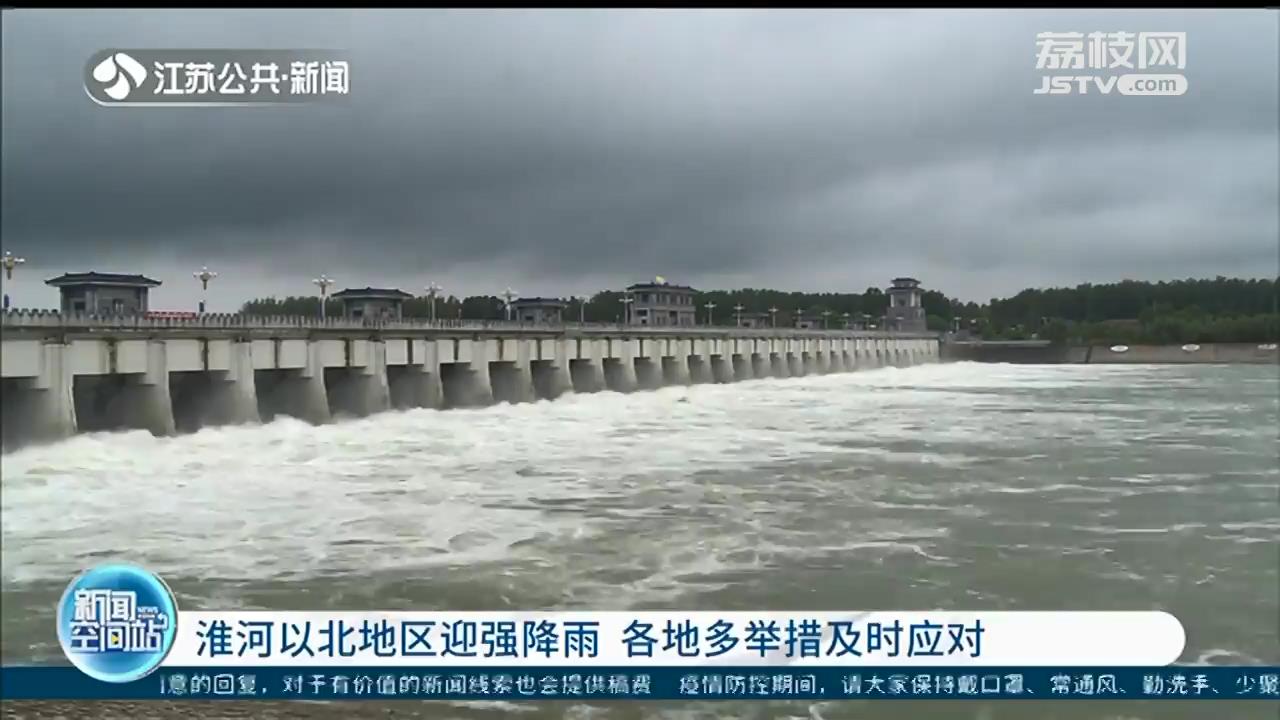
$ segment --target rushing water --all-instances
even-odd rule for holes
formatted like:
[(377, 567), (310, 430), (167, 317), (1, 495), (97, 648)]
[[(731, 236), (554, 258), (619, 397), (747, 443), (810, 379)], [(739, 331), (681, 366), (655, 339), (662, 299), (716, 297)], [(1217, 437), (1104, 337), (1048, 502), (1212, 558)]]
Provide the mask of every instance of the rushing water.
[[(957, 363), (806, 378), (578, 396), (554, 402), (471, 410), (391, 413), (318, 427), (287, 420), (260, 427), (210, 429), (169, 440), (138, 433), (85, 436), (3, 457), (3, 654), (6, 662), (56, 659), (53, 603), (75, 572), (108, 559), (129, 559), (160, 572), (188, 609), (843, 609), (1168, 610), (1180, 618), (1189, 634), (1183, 662), (1280, 663), (1278, 566), (1280, 381), (1274, 366), (1022, 366)], [(1202, 718), (1211, 709), (1200, 704), (970, 703), (757, 703), (500, 706), (422, 705), (428, 717), (489, 717), (522, 710), (525, 717)], [(1274, 706), (1235, 704), (1230, 717), (1274, 717)], [(340, 716), (361, 715), (366, 705), (342, 705)]]

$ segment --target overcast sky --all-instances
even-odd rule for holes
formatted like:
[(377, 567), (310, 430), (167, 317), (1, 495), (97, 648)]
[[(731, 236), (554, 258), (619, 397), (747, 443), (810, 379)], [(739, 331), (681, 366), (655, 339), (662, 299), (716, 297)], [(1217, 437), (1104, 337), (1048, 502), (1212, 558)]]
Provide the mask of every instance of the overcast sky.
[[(221, 273), (211, 286), (211, 309), (231, 309), (250, 296), (312, 293), (311, 277), (327, 272), (343, 286), (396, 286), (415, 292), (433, 280), (450, 292), (564, 295), (611, 288), (657, 276), (702, 288), (767, 287), (791, 290), (858, 291), (904, 274), (965, 300), (984, 300), (1032, 286), (1215, 275), (1276, 276), (1280, 257), (1277, 37), (1280, 13), (1264, 11), (1131, 12), (901, 11), (6, 11), (3, 16), (2, 248), (28, 259), (9, 288), (16, 306), (54, 306), (57, 294), (42, 281), (66, 271), (143, 272), (164, 282), (151, 303), (158, 309), (192, 309), (199, 292), (191, 273), (205, 264)], [(339, 48), (350, 55), (352, 94), (348, 105), (251, 108), (107, 108), (91, 102), (81, 84), (89, 55), (111, 48)], [(1037, 31), (1186, 31), (1188, 93), (1182, 97), (1038, 96)]]

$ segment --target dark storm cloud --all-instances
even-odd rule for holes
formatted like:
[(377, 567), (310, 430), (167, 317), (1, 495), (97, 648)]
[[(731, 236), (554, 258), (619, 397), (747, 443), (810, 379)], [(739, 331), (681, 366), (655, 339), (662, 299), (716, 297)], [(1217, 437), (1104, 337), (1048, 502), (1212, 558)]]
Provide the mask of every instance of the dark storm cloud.
[[(1277, 14), (1264, 12), (1138, 13), (571, 11), (521, 12), (21, 12), (4, 15), (3, 233), (5, 246), (51, 272), (94, 266), (176, 273), (207, 262), (229, 271), (214, 286), (225, 295), (306, 292), (305, 280), (324, 270), (354, 284), (412, 284), (442, 278), (455, 291), (581, 292), (657, 274), (696, 284), (858, 290), (905, 273), (951, 293), (977, 298), (1042, 283), (1277, 272)], [(84, 61), (104, 47), (336, 47), (350, 52), (354, 95), (346, 107), (164, 109), (102, 108), (89, 101), (80, 84)], [(1041, 30), (1187, 30), (1189, 95), (1177, 98), (1035, 97), (1034, 35)]]

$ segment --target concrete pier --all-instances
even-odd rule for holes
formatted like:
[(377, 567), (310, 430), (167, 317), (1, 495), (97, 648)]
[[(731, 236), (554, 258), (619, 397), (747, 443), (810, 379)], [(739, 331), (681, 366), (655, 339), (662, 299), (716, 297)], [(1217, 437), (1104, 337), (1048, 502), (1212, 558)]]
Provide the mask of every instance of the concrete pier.
[(656, 390), (664, 385), (662, 362), (660, 358), (656, 360), (649, 357), (641, 357), (634, 360), (634, 365), (636, 381), (636, 387), (641, 390)]
[(145, 340), (128, 344), (109, 342), (91, 348), (82, 344), (80, 349), (93, 356), (88, 360), (116, 367), (117, 372), (98, 375), (77, 375), (73, 378), (72, 387), (78, 429), (87, 432), (135, 429), (146, 430), (160, 436), (173, 434), (176, 430), (170, 392), (167, 347), (163, 341)]
[(436, 343), (416, 339), (401, 343), (383, 344), (389, 401), (393, 409), (403, 410), (417, 408), (439, 408), (443, 406), (443, 390), (440, 375)]
[(802, 353), (788, 353), (786, 356), (787, 360), (788, 374), (789, 377), (801, 377), (807, 374)]
[(770, 377), (779, 378), (785, 378), (790, 376), (790, 370), (788, 358), (786, 353), (773, 352), (769, 354), (770, 370)]
[(391, 405), (388, 378), (386, 370), (386, 353), (385, 344), (380, 342), (357, 343), (353, 341), (342, 342), (344, 365), (339, 367), (324, 367), (324, 376), (327, 398), (331, 414), (336, 417), (363, 417), (389, 409)]
[(865, 365), (860, 365), (860, 369), (874, 369), (881, 366), (878, 347), (876, 342), (872, 341), (868, 345), (864, 351), (862, 360), (865, 360)]
[(822, 353), (818, 352), (805, 352), (803, 355), (804, 368), (807, 375), (814, 375), (825, 374), (826, 368)]
[(710, 364), (712, 372), (713, 382), (718, 383), (730, 383), (735, 381), (734, 370), (731, 357), (727, 357), (723, 355), (712, 355)]
[(625, 357), (623, 358), (609, 358), (604, 360), (604, 375), (608, 389), (617, 392), (634, 392), (637, 388), (637, 380), (633, 358)]
[(445, 408), (479, 407), (493, 404), (495, 400), (488, 363), (479, 364), (463, 362), (441, 363), (441, 376)]
[(596, 359), (575, 359), (568, 362), (574, 391), (580, 393), (593, 393), (608, 390), (604, 372), (603, 361)]
[(4, 448), (51, 440), (88, 430), (144, 429), (161, 436), (203, 427), (267, 421), (284, 415), (319, 424), (343, 417), (361, 417), (391, 409), (476, 407), (557, 398), (569, 393), (624, 392), (695, 383), (724, 383), (865, 369), (893, 362), (912, 364), (938, 361), (939, 341), (931, 335), (875, 332), (703, 327), (669, 328), (582, 324), (367, 322), (346, 319), (258, 318), (235, 315), (208, 315), (193, 319), (103, 318), (52, 313), (5, 312), (3, 318), (0, 387)]
[(254, 381), (258, 397), (259, 415), (263, 421), (269, 421), (278, 416), (287, 416), (317, 424), (328, 422), (332, 418), (324, 376), (325, 362), (320, 344), (281, 339), (268, 341), (255, 341), (253, 346), (255, 374)]
[(663, 384), (675, 386), (691, 384), (691, 375), (688, 355), (678, 355), (678, 356), (662, 358)]
[(546, 360), (534, 360), (530, 365), (534, 394), (539, 399), (553, 400), (567, 394), (574, 393), (574, 385), (569, 370), (568, 361)]
[(394, 409), (429, 408), (440, 408), (443, 403), (443, 393), (438, 372), (428, 372), (426, 364), (391, 366), (387, 367), (389, 395)]
[(254, 423), (260, 420), (252, 367), (239, 371), (175, 372), (170, 374), (169, 381), (175, 427), (180, 432), (192, 432), (202, 427)]
[(317, 425), (331, 420), (327, 395), (321, 374), (308, 375), (304, 370), (279, 370), (255, 372), (255, 384), (258, 394), (258, 406), (260, 418), (268, 422), (278, 416), (294, 417)]
[(492, 395), (494, 402), (515, 404), (525, 402), (533, 402), (536, 398), (533, 385), (532, 371), (528, 364), (515, 361), (502, 361), (489, 363), (489, 376), (492, 389)]
[(689, 367), (691, 382), (697, 384), (704, 384), (716, 382), (712, 371), (711, 360), (710, 356), (698, 354), (699, 355), (690, 355), (687, 360)]
[(12, 377), (6, 372), (0, 382), (0, 446), (7, 448), (20, 446), (26, 442), (49, 442), (70, 436), (78, 430), (73, 391), (74, 374), (72, 369), (70, 345), (58, 343), (36, 342), (28, 345), (13, 348), (16, 355), (26, 352), (27, 357), (17, 357), (0, 354), (0, 362), (7, 371), (11, 364), (32, 370), (32, 375)]

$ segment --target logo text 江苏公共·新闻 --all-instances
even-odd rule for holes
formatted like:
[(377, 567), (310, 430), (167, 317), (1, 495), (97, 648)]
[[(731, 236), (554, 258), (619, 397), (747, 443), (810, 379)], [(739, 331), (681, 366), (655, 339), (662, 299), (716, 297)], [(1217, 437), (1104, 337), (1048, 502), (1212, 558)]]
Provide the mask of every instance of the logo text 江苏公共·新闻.
[(1187, 93), (1187, 78), (1180, 72), (1186, 68), (1187, 32), (1109, 32), (1095, 31), (1087, 34), (1080, 32), (1040, 32), (1036, 38), (1036, 70), (1047, 71), (1041, 75), (1033, 93), (1039, 95), (1108, 94), (1177, 96)]
[(105, 50), (93, 55), (86, 69), (85, 88), (90, 98), (101, 105), (203, 105), (288, 104), (347, 98), (351, 92), (351, 66), (348, 60), (335, 53), (297, 50), (218, 50), (196, 51), (168, 50)]

